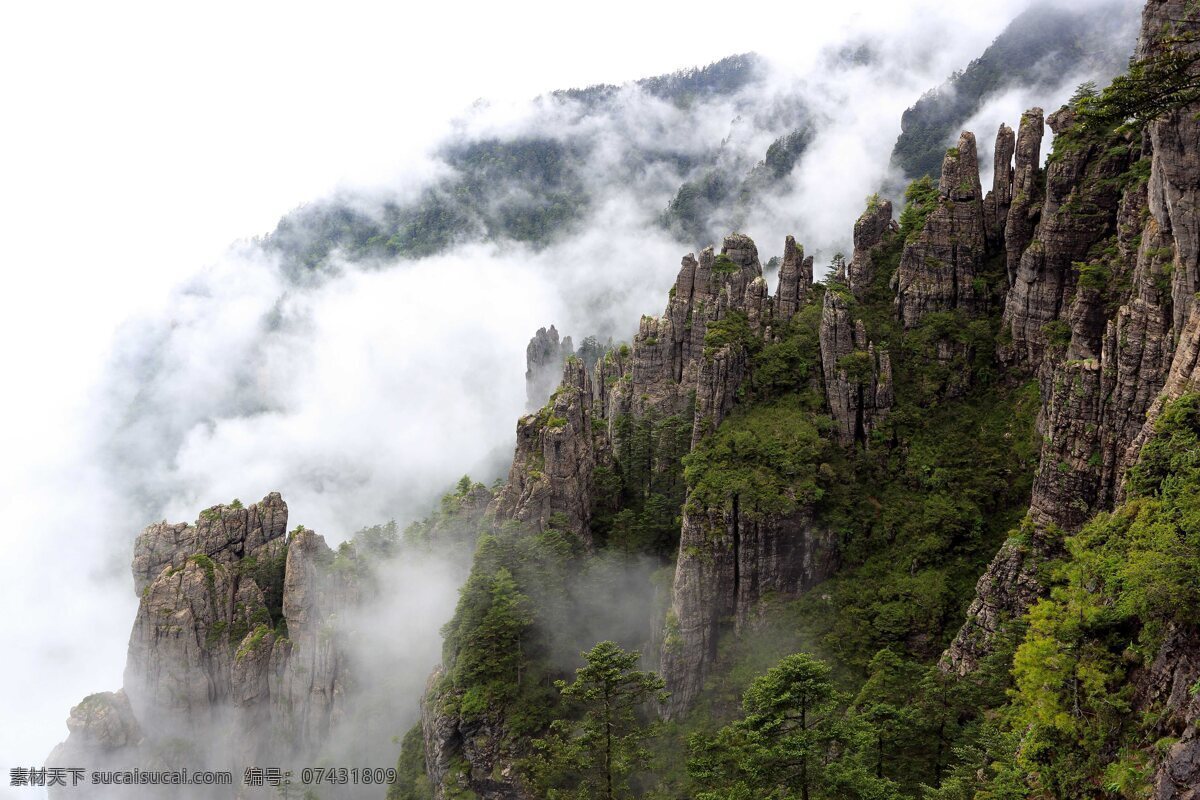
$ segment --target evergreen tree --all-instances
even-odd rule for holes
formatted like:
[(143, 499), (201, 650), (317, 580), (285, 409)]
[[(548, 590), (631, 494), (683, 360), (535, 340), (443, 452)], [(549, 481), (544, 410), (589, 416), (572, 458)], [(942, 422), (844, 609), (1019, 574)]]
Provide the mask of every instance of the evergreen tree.
[(897, 796), (892, 782), (871, 775), (858, 758), (865, 732), (841, 711), (827, 664), (800, 652), (787, 657), (751, 684), (743, 698), (744, 717), (720, 730), (715, 737), (693, 736), (690, 744), (694, 753), (687, 768), (701, 790), (697, 800), (818, 800), (838, 798), (888, 798)]
[(559, 720), (552, 724), (549, 735), (533, 743), (535, 754), (530, 763), (533, 780), (541, 795), (550, 800), (615, 800), (634, 796), (630, 783), (630, 776), (647, 762), (649, 755), (644, 745), (657, 726), (648, 721), (647, 706), (653, 701), (662, 702), (666, 697), (663, 680), (655, 674), (637, 669), (641, 654), (625, 651), (612, 641), (603, 641), (583, 655), (587, 663), (577, 670), (573, 683), (556, 682), (563, 699), (575, 707), (575, 718)]

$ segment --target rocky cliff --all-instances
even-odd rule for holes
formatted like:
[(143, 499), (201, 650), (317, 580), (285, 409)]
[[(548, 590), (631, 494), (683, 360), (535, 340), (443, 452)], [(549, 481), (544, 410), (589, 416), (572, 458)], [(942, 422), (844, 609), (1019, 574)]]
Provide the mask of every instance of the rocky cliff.
[(974, 133), (963, 131), (956, 147), (948, 150), (943, 163), (937, 198), (920, 232), (905, 243), (902, 258), (894, 279), (896, 313), (906, 327), (911, 328), (929, 313), (961, 309), (968, 314), (979, 314), (987, 310), (986, 286), (981, 282), (986, 243), (983, 199)]
[[(718, 253), (712, 248), (684, 257), (663, 315), (643, 318), (631, 343), (606, 351), (589, 373), (581, 359), (567, 357), (560, 385), (542, 409), (519, 420), (512, 470), (489, 510), (495, 527), (516, 523), (533, 533), (553, 529), (571, 533), (589, 551), (605, 544), (596, 517), (607, 503), (596, 476), (614, 474), (628, 495), (641, 496), (661, 490), (661, 475), (679, 472), (682, 456), (713, 433), (731, 413), (752, 370), (752, 352), (780, 337), (800, 310), (814, 301), (813, 261), (790, 236), (785, 242), (777, 292), (769, 296), (756, 244), (744, 235), (726, 236)], [(699, 509), (685, 514), (677, 547), (696, 556), (678, 559), (669, 619), (687, 622), (667, 632), (662, 652), (662, 669), (674, 691), (671, 708), (685, 709), (698, 689), (711, 661), (718, 629), (729, 614), (743, 621), (760, 597), (772, 593), (796, 593), (828, 575), (836, 563), (836, 542), (812, 524), (811, 513), (802, 508), (783, 516), (765, 516), (736, 505)], [(513, 769), (496, 745), (484, 746), (488, 732), (445, 715), (436, 674), (423, 707), (427, 765), (440, 797), (452, 783), (488, 797), (519, 797), (519, 785), (487, 777)], [(839, 355), (868, 354), (878, 365), (867, 389), (847, 376), (844, 362), (834, 391), (845, 396), (845, 424), (869, 427), (880, 403), (886, 413), (889, 375), (886, 353), (878, 357), (865, 338)], [(880, 205), (889, 212), (886, 221), (876, 211), (874, 229), (862, 234), (864, 260), (890, 228), (890, 205)], [(448, 778), (448, 763), (464, 757), (471, 767)], [(502, 736), (503, 723), (490, 726), (492, 737)]]
[(75, 766), (121, 765), (228, 769), (240, 766), (291, 764), (315, 756), (325, 745), (347, 702), (348, 660), (339, 638), (338, 615), (358, 602), (357, 571), (338, 566), (348, 564), (349, 552), (335, 554), (318, 534), (300, 527), (287, 535), (288, 508), (277, 492), (246, 508), (237, 502), (207, 508), (194, 524), (157, 523), (147, 527), (137, 539), (131, 573), (141, 598), (129, 643), (123, 691), (90, 696), (71, 711), (68, 739), (55, 750), (48, 763)]
[[(1196, 283), (1193, 199), (1200, 183), (1200, 129), (1190, 108), (1151, 122), (1141, 137), (1081, 131), (1069, 109), (1054, 113), (1048, 121), (1057, 138), (1045, 175), (1044, 199), (1022, 208), (1034, 174), (1032, 159), (1042, 134), (1039, 108), (1024, 115), (1018, 140), (1013, 204), (1005, 230), (1012, 282), (1005, 305), (1004, 325), (1009, 337), (998, 352), (1001, 360), (1039, 376), (1044, 404), (1039, 422), (1044, 441), (1028, 517), (1035, 533), (1031, 543), (1008, 542), (982, 578), (967, 621), (944, 661), (962, 673), (973, 669), (1001, 621), (1019, 618), (1046, 587), (1039, 569), (1058, 550), (1062, 533), (1076, 530), (1097, 511), (1110, 508), (1122, 497), (1124, 473), (1135, 460), (1163, 404), (1194, 385), (1194, 336), (1189, 333)], [(1150, 2), (1145, 9), (1139, 56), (1151, 55), (1165, 38), (1179, 35), (1190, 16), (1176, 3)], [(1024, 227), (1030, 218), (1037, 219), (1027, 246), (1016, 255), (1025, 239)]]
[[(721, 644), (745, 642), (759, 624), (764, 600), (801, 601), (826, 581), (818, 606), (845, 602), (840, 573), (906, 556), (855, 645), (932, 663), (945, 645), (939, 676), (969, 676), (1000, 649), (1004, 633), (1047, 593), (1066, 537), (1123, 499), (1126, 480), (1169, 402), (1200, 387), (1200, 233), (1194, 209), (1200, 187), (1200, 105), (1177, 109), (1144, 126), (1090, 127), (1076, 103), (1049, 114), (1035, 107), (996, 132), (992, 185), (983, 193), (974, 134), (965, 130), (944, 156), (939, 182), (913, 194), (898, 226), (891, 202), (874, 196), (853, 227), (854, 255), (815, 285), (813, 259), (789, 236), (784, 243), (775, 293), (769, 292), (756, 244), (742, 233), (683, 258), (662, 315), (642, 317), (629, 344), (576, 350), (553, 326), (538, 330), (527, 349), (529, 413), (518, 421), (512, 467), (495, 493), (466, 481), (450, 503), (471, 518), (455, 547), (480, 545), (442, 656), (421, 698), (418, 769), (434, 797), (534, 798), (523, 777), (530, 739), (545, 732), (555, 679), (567, 676), (576, 652), (561, 654), (562, 629), (591, 630), (576, 597), (589, 565), (629, 553), (667, 569), (658, 600), (637, 609), (646, 663), (660, 670), (670, 692), (663, 716), (684, 721), (724, 666)], [(317, 753), (352, 706), (354, 668), (338, 620), (365, 592), (358, 572), (311, 530), (287, 530), (287, 506), (273, 493), (254, 505), (214, 506), (192, 524), (151, 524), (137, 540), (132, 571), (140, 602), (122, 691), (90, 696), (70, 711), (70, 734), (51, 761), (165, 762), (165, 746), (183, 742), (198, 765)], [(1156, 799), (1188, 800), (1200, 779), (1199, 708), (1191, 690), (1200, 676), (1200, 643), (1194, 626), (1179, 624), (1131, 672), (1131, 710), (1148, 713), (1163, 744), (1153, 763)], [(1138, 54), (1148, 56), (1192, 23), (1183, 2), (1150, 0)], [(974, 452), (948, 454), (929, 444), (953, 424), (955, 413), (978, 414), (957, 431), (969, 450), (991, 437), (1007, 448), (989, 464), (973, 464)], [(1036, 468), (1014, 439), (1032, 423), (999, 406), (1025, 389), (1038, 394)], [(1010, 495), (1006, 504), (957, 496), (956, 468), (997, 475), (972, 491)], [(1044, 170), (1040, 160), (1046, 124), (1056, 137)], [(1024, 511), (1028, 511), (1006, 542), (996, 537)], [(941, 413), (931, 435), (916, 418)], [(828, 634), (813, 645), (840, 651)], [(906, 519), (879, 498), (899, 500)]]

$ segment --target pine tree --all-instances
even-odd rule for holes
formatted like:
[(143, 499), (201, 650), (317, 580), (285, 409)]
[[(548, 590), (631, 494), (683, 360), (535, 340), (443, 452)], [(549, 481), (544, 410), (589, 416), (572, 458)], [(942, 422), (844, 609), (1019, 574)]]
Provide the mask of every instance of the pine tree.
[(586, 664), (578, 669), (573, 683), (555, 682), (563, 699), (575, 708), (573, 718), (555, 721), (548, 737), (534, 742), (535, 755), (530, 764), (535, 785), (548, 800), (616, 800), (635, 796), (629, 784), (631, 775), (650, 758), (644, 742), (656, 732), (657, 725), (648, 721), (648, 705), (654, 701), (662, 702), (666, 698), (663, 680), (655, 674), (636, 669), (641, 656), (636, 652), (627, 652), (611, 641), (603, 641), (584, 654)]
[(894, 784), (871, 774), (861, 761), (860, 750), (871, 736), (842, 712), (830, 675), (830, 668), (823, 662), (801, 652), (787, 657), (751, 684), (743, 698), (744, 717), (720, 730), (715, 737), (693, 736), (689, 744), (693, 754), (687, 770), (701, 790), (696, 796), (700, 800), (812, 800), (866, 798), (881, 800), (897, 796)]

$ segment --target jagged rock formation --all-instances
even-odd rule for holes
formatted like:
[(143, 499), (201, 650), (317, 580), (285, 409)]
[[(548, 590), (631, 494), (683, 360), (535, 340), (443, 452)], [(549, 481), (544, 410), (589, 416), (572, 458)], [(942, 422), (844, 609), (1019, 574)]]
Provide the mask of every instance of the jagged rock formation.
[[(1152, 253), (1163, 261), (1169, 260), (1169, 271), (1155, 274), (1155, 287), (1161, 290), (1169, 282), (1169, 313), (1167, 321), (1173, 334), (1163, 349), (1169, 351), (1171, 339), (1176, 342), (1162, 394), (1148, 410), (1145, 423), (1120, 462), (1125, 467), (1135, 461), (1164, 404), (1196, 385), (1200, 375), (1197, 364), (1200, 359), (1200, 316), (1196, 312), (1195, 293), (1200, 284), (1200, 238), (1197, 233), (1196, 204), (1200, 190), (1200, 124), (1191, 106), (1173, 112), (1149, 125), (1149, 134), (1152, 156), (1147, 195), (1150, 218), (1145, 225), (1156, 241), (1145, 243), (1147, 247), (1158, 245)], [(1186, 3), (1157, 0), (1147, 4), (1137, 57), (1146, 57), (1159, 51), (1163, 36), (1181, 33), (1176, 22), (1189, 19)], [(1192, 42), (1182, 46), (1195, 49), (1197, 44)]]
[[(1200, 188), (1200, 126), (1191, 107), (1152, 122), (1142, 139), (1108, 138), (1075, 130), (1072, 113), (1065, 108), (1051, 115), (1048, 122), (1060, 139), (1047, 169), (1045, 198), (1039, 215), (1035, 201), (1020, 212), (1026, 191), (1017, 187), (1005, 232), (1011, 270), (1029, 220), (1038, 219), (1027, 246), (1019, 253), (1003, 319), (1012, 341), (1000, 347), (1000, 359), (1039, 376), (1044, 406), (1039, 422), (1044, 441), (1028, 517), (1039, 545), (1018, 555), (1011, 542), (1002, 549), (981, 579), (966, 623), (942, 661), (946, 667), (964, 673), (974, 669), (1000, 621), (1019, 618), (1045, 589), (1037, 568), (1059, 550), (1060, 533), (1076, 531), (1092, 515), (1121, 501), (1124, 472), (1134, 463), (1163, 405), (1196, 385), (1197, 325), (1193, 308), (1197, 288), (1194, 201)], [(1188, 17), (1180, 3), (1151, 1), (1144, 12), (1139, 57), (1152, 52), (1163, 33)], [(1017, 147), (1016, 187), (1030, 186), (1040, 137), (1039, 108), (1023, 116)], [(1149, 160), (1149, 173), (1137, 170)]]
[(957, 147), (949, 149), (943, 163), (936, 206), (929, 213), (922, 231), (912, 240), (905, 243), (900, 265), (894, 280), (896, 313), (906, 328), (914, 327), (928, 313), (961, 309), (970, 315), (985, 311), (987, 303), (986, 287), (982, 287), (975, 281), (981, 274), (985, 249), (984, 215), (975, 139), (972, 133), (964, 131), (959, 138)]
[(826, 399), (841, 445), (865, 444), (870, 433), (891, 408), (893, 397), (891, 365), (888, 352), (877, 350), (868, 339), (862, 320), (852, 321), (847, 301), (836, 284), (831, 284), (824, 295), (820, 334), (820, 350)]
[(539, 328), (528, 344), (526, 351), (527, 370), (525, 374), (527, 398), (527, 408), (533, 410), (542, 406), (558, 384), (563, 361), (574, 352), (573, 342), (569, 336), (560, 341), (557, 329), (552, 324), (549, 329)]
[(592, 392), (589, 378), (581, 360), (571, 356), (564, 365), (562, 383), (545, 408), (534, 415), (523, 417), (518, 426), (516, 451), (508, 482), (493, 502), (492, 511), (496, 519), (521, 521), (540, 531), (550, 527), (557, 527), (573, 533), (592, 547), (589, 523), (593, 498), (592, 478), (602, 446), (592, 425)]
[(897, 224), (893, 219), (893, 207), (891, 201), (873, 197), (869, 202), (867, 208), (855, 223), (853, 235), (854, 248), (847, 276), (850, 290), (857, 299), (863, 299), (876, 279), (878, 250), (887, 235), (898, 230)]
[(831, 575), (836, 566), (836, 537), (814, 525), (809, 508), (789, 517), (757, 519), (739, 507), (735, 499), (731, 510), (707, 509), (699, 513), (685, 512), (677, 565), (661, 659), (661, 671), (671, 691), (664, 714), (675, 718), (688, 709), (699, 693), (714, 659), (723, 620), (733, 618), (736, 631), (745, 625), (752, 609), (767, 593), (794, 595)]
[(1003, 249), (1006, 223), (1013, 197), (1014, 174), (1012, 160), (1015, 148), (1015, 137), (1012, 128), (1001, 122), (994, 147), (994, 163), (992, 188), (983, 199), (983, 209), (985, 232), (985, 241), (988, 251), (993, 252)]
[(147, 766), (168, 743), (187, 743), (189, 764), (228, 769), (232, 764), (277, 762), (281, 755), (313, 753), (326, 743), (345, 702), (347, 667), (335, 619), (359, 599), (355, 572), (329, 569), (336, 557), (319, 535), (301, 528), (286, 538), (287, 506), (277, 492), (252, 505), (217, 505), (203, 512), (195, 525), (159, 523), (148, 526), (136, 541), (132, 570), (141, 598), (129, 645), (123, 691), (93, 695), (71, 711), (70, 738), (56, 749), (51, 763), (65, 763), (68, 757), (93, 755), (107, 762)]
[(1024, 112), (1020, 120), (1015, 149), (1015, 167), (1012, 171), (1012, 183), (1009, 208), (1003, 225), (1003, 238), (1006, 254), (1006, 267), (1009, 287), (1013, 286), (1022, 254), (1030, 242), (1041, 211), (1044, 186), (1041, 164), (1041, 142), (1044, 135), (1043, 109), (1035, 107)]
[(136, 540), (132, 567), (135, 591), (139, 594), (168, 566), (178, 570), (183, 568), (189, 557), (203, 554), (217, 563), (230, 564), (250, 554), (268, 542), (282, 537), (286, 530), (287, 508), (278, 493), (272, 493), (262, 501), (246, 508), (218, 506), (203, 513), (195, 525), (184, 523), (170, 524), (165, 521), (151, 525)]
[[(751, 345), (769, 340), (812, 300), (813, 261), (790, 236), (785, 242), (777, 293), (769, 297), (755, 243), (744, 235), (726, 236), (719, 254), (711, 248), (684, 257), (663, 316), (642, 318), (631, 345), (609, 349), (589, 373), (580, 359), (568, 357), (561, 384), (544, 408), (520, 420), (513, 464), (508, 481), (488, 510), (497, 526), (513, 520), (535, 531), (553, 527), (575, 534), (588, 549), (596, 546), (591, 529), (597, 468), (618, 470), (624, 420), (685, 419), (692, 447), (717, 428), (732, 409), (749, 370)], [(679, 559), (673, 593), (673, 618), (685, 623), (666, 634), (663, 650), (663, 671), (674, 691), (673, 708), (683, 708), (691, 701), (711, 661), (716, 634), (727, 612), (744, 621), (749, 609), (766, 593), (796, 593), (829, 574), (837, 560), (833, 537), (814, 528), (806, 510), (784, 518), (761, 518), (751, 514), (713, 510), (686, 516), (681, 535), (683, 551), (698, 555)], [(498, 742), (504, 732), (498, 723), (464, 722), (441, 711), (439, 677), (435, 672), (422, 708), (427, 771), (439, 797), (448, 796), (447, 782), (467, 780), (469, 790), (489, 799), (522, 797), (511, 778), (512, 766)], [(470, 770), (450, 770), (451, 762), (465, 757)], [(666, 468), (654, 453), (650, 472)], [(891, 228), (890, 219), (878, 221), (883, 232)]]
[[(1113, 234), (1122, 189), (1115, 179), (1129, 167), (1129, 148), (1110, 150), (1110, 144), (1099, 137), (1078, 136), (1078, 146), (1058, 147), (1047, 168), (1045, 196), (1033, 237), (1020, 256), (1005, 306), (1004, 323), (1011, 337), (1011, 345), (1001, 350), (1001, 357), (1009, 364), (1022, 365), (1036, 372), (1056, 330), (1053, 323), (1065, 316), (1076, 287), (1076, 263), (1086, 261), (1093, 246)], [(1072, 112), (1065, 108), (1048, 116), (1047, 122), (1058, 137), (1070, 136), (1074, 120)], [(1024, 237), (1014, 231), (1013, 243), (1018, 246)], [(1018, 213), (1014, 202), (1014, 217), (1018, 220), (1028, 218)]]
[[(589, 522), (594, 498), (592, 476), (597, 466), (609, 460), (617, 421), (624, 416), (657, 418), (685, 414), (693, 417), (693, 442), (716, 427), (731, 408), (745, 369), (745, 343), (736, 338), (717, 347), (705, 340), (710, 325), (723, 321), (747, 335), (761, 336), (773, 318), (756, 246), (749, 238), (735, 233), (725, 239), (720, 256), (707, 247), (698, 258), (685, 256), (664, 316), (643, 318), (630, 350), (611, 352), (597, 362), (591, 377), (581, 359), (568, 356), (560, 385), (540, 412), (523, 417), (518, 424), (518, 442), (508, 482), (490, 508), (498, 524), (511, 519), (540, 530), (551, 527), (564, 528), (592, 546)], [(808, 291), (812, 259), (804, 259), (791, 238), (786, 245), (789, 300), (779, 299), (781, 319), (786, 320)]]
[[(786, 323), (806, 302), (812, 291), (813, 275), (813, 257), (804, 255), (803, 247), (797, 245), (793, 237), (789, 235), (785, 241), (783, 258), (780, 267), (778, 288), (773, 300), (773, 319), (777, 325)], [(888, 215), (890, 221), (891, 207), (888, 203)], [(864, 234), (864, 238), (869, 238), (869, 234)]]

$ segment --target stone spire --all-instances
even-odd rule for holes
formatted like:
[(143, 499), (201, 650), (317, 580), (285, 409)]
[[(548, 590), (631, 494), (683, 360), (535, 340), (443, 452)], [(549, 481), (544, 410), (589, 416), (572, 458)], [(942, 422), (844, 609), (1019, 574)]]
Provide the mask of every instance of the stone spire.
[(975, 138), (972, 133), (963, 131), (956, 147), (948, 150), (944, 160), (936, 206), (928, 213), (923, 230), (913, 240), (906, 243), (895, 279), (897, 315), (907, 329), (912, 327), (928, 313), (960, 309), (972, 315), (986, 309), (987, 295), (974, 282), (981, 269), (985, 248), (983, 209)]
[(890, 201), (873, 196), (868, 202), (867, 208), (855, 223), (853, 236), (854, 249), (848, 269), (849, 288), (856, 298), (861, 299), (865, 296), (876, 276), (874, 259), (876, 251), (883, 242), (886, 235), (897, 230), (897, 226), (892, 217), (893, 207)]
[(1006, 220), (1012, 200), (1013, 184), (1013, 176), (1012, 159), (1015, 147), (1015, 135), (1012, 128), (1001, 122), (994, 147), (992, 188), (984, 199), (984, 217), (986, 242), (989, 252), (995, 252), (1002, 248)]
[(777, 325), (785, 325), (805, 302), (811, 290), (813, 279), (813, 257), (804, 255), (803, 247), (797, 244), (793, 236), (787, 235), (785, 242), (783, 259), (780, 267), (778, 288), (774, 301), (774, 316)]

